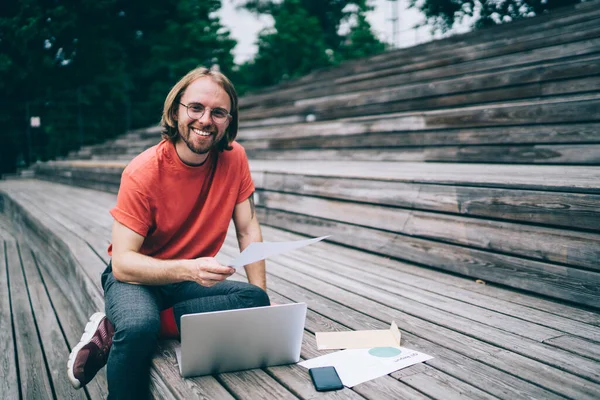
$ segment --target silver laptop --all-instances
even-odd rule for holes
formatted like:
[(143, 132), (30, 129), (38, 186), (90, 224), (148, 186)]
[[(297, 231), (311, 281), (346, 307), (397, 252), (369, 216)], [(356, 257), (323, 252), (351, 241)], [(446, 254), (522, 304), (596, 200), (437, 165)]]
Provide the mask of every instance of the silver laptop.
[(294, 363), (299, 361), (307, 308), (306, 303), (296, 303), (263, 307), (183, 315), (181, 319), (181, 345), (176, 351), (181, 376), (188, 377)]

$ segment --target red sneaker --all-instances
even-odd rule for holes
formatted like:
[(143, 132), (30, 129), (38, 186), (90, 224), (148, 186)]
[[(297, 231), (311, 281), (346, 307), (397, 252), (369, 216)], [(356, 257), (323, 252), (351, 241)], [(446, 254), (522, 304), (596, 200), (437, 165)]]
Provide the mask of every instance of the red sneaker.
[(75, 389), (79, 389), (89, 383), (100, 369), (106, 364), (111, 346), (114, 333), (114, 328), (103, 312), (97, 312), (91, 316), (79, 343), (73, 348), (69, 356), (67, 367), (67, 372), (69, 380)]

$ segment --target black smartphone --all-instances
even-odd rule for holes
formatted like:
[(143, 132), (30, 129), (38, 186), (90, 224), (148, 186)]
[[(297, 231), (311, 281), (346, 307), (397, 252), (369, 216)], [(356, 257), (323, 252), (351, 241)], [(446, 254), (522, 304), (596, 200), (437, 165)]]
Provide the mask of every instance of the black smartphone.
[(309, 371), (310, 376), (317, 391), (325, 391), (338, 390), (344, 387), (334, 366), (327, 366), (325, 367), (311, 368)]

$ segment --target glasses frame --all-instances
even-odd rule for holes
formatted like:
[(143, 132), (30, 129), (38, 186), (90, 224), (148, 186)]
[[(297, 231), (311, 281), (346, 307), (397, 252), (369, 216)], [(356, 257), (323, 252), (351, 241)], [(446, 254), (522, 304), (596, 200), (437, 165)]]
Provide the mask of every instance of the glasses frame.
[[(213, 115), (212, 113), (213, 109), (204, 105), (200, 103), (190, 103), (187, 105), (180, 102), (179, 103), (180, 105), (185, 107), (186, 108), (188, 117), (192, 119), (198, 120), (202, 118), (206, 112), (208, 110), (212, 111), (209, 114), (211, 121), (215, 123), (215, 124), (222, 125), (228, 122), (229, 122), (232, 117), (232, 116), (228, 111), (227, 113), (227, 117), (223, 122), (219, 122), (215, 120)], [(198, 116), (194, 117), (190, 115), (190, 104), (198, 104), (204, 107), (204, 111)], [(226, 111), (225, 109), (218, 107), (216, 108), (219, 109)]]

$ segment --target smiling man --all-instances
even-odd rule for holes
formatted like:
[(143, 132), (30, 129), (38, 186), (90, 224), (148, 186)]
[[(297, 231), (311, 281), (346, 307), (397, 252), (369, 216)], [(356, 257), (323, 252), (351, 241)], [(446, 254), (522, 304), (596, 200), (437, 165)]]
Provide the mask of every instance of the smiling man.
[(179, 329), (180, 317), (185, 314), (270, 305), (266, 294), (265, 261), (245, 266), (249, 283), (225, 280), (235, 272), (233, 268), (221, 265), (214, 257), (223, 244), (232, 217), (241, 251), (253, 242), (263, 241), (253, 202), (254, 187), (244, 149), (234, 141), (238, 126), (238, 100), (234, 87), (223, 74), (201, 67), (190, 72), (172, 88), (165, 101), (161, 123), (163, 141), (134, 158), (123, 172), (116, 205), (110, 212), (114, 219), (111, 244), (107, 250), (113, 259), (102, 275), (106, 313), (97, 313), (92, 316), (79, 343), (70, 354), (68, 365), (69, 379), (77, 389), (89, 382), (100, 368), (107, 363), (109, 399), (148, 398), (150, 361), (158, 341), (162, 311), (164, 325), (165, 310), (169, 311)]

